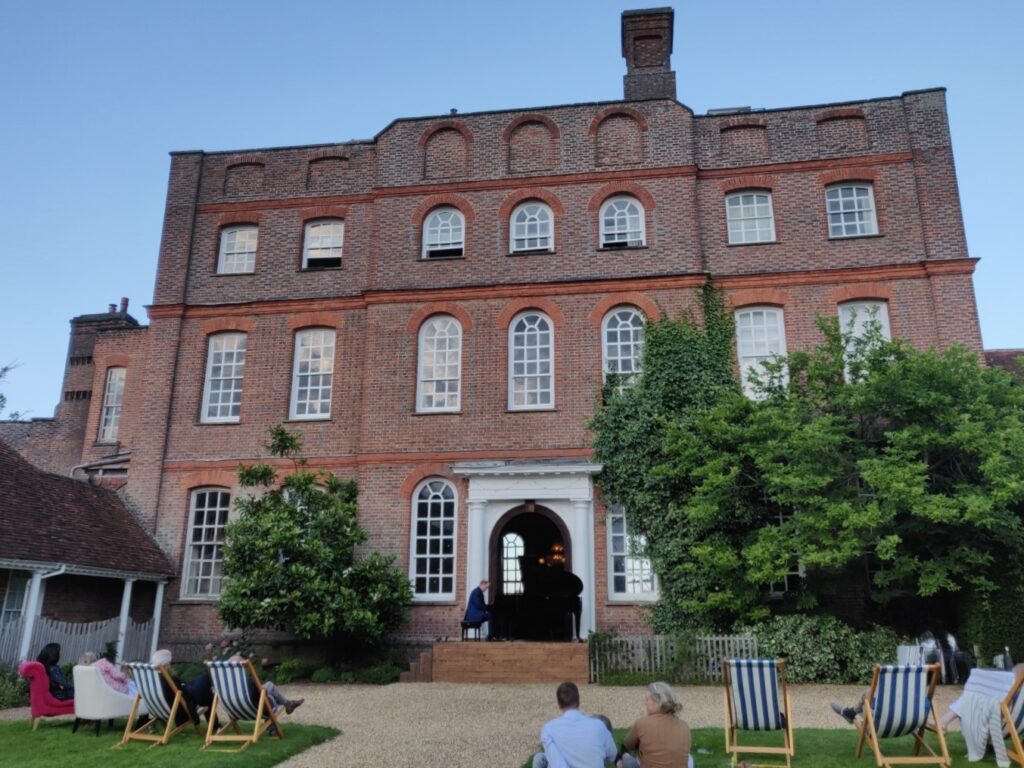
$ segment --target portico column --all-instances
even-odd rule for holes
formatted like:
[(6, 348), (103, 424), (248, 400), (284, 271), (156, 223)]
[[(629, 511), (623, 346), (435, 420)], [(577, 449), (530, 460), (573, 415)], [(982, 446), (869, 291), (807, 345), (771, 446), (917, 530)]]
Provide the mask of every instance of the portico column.
[(486, 528), (486, 520), (487, 500), (474, 499), (467, 502), (468, 515), (467, 538), (466, 595), (481, 581), (487, 577), (487, 560), (488, 532)]
[(129, 578), (124, 580), (124, 584), (118, 630), (115, 663), (121, 663), (123, 660), (131, 597), (134, 579)]
[(162, 606), (165, 586), (165, 582), (160, 581), (156, 585), (156, 593), (153, 616), (152, 620), (153, 624), (152, 628), (149, 653), (151, 657), (158, 647), (158, 642), (162, 616)]
[(581, 637), (585, 638), (588, 633), (596, 628), (596, 604), (595, 561), (593, 527), (593, 505), (591, 499), (573, 499), (573, 524), (572, 528), (573, 548), (572, 552), (573, 562), (573, 570), (583, 582), (584, 586), (580, 631)]
[(23, 615), (22, 633), (18, 656), (18, 660), (26, 660), (29, 656), (32, 637), (35, 627), (35, 623), (41, 609), (39, 597), (42, 581), (42, 572), (33, 570), (31, 577), (27, 599)]

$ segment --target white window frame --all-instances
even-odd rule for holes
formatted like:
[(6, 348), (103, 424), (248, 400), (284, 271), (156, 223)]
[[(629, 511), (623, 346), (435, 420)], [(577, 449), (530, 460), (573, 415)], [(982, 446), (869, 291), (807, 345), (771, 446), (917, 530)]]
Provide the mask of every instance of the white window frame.
[(108, 367), (100, 418), (100, 423), (97, 442), (102, 443), (113, 443), (117, 442), (123, 399), (126, 375), (126, 368), (121, 366)]
[(766, 190), (743, 190), (730, 193), (725, 198), (728, 241), (730, 245), (774, 242), (776, 238), (774, 223), (773, 200), (771, 192)]
[[(523, 584), (521, 567), (518, 558), (525, 554), (525, 543), (523, 538), (518, 532), (507, 532), (501, 538), (502, 594), (523, 594)], [(514, 559), (509, 559), (506, 555), (510, 545), (514, 554)], [(513, 541), (505, 542), (511, 537), (515, 537)], [(515, 587), (510, 592), (509, 585)]]
[(255, 272), (255, 263), (258, 246), (259, 232), (259, 226), (252, 224), (240, 224), (226, 227), (221, 230), (219, 247), (217, 274), (246, 274)]
[(555, 240), (554, 215), (550, 206), (540, 201), (532, 200), (519, 204), (512, 212), (509, 219), (509, 247), (511, 253), (553, 252)]
[(430, 211), (424, 222), (422, 232), (422, 248), (421, 257), (425, 259), (434, 258), (450, 258), (464, 255), (465, 243), (465, 218), (461, 211), (452, 206), (443, 206)]
[[(545, 313), (535, 310), (528, 310), (517, 315), (509, 325), (508, 336), (508, 409), (516, 411), (553, 410), (555, 406), (555, 349), (554, 324)], [(535, 345), (527, 348), (526, 343), (533, 334), (538, 337)], [(531, 323), (521, 330), (516, 330), (520, 323)], [(528, 402), (531, 394), (536, 395), (536, 402)], [(516, 354), (522, 340), (522, 355)], [(547, 333), (547, 344), (540, 338)], [(541, 323), (546, 324), (546, 331), (541, 328)], [(517, 364), (521, 371), (517, 374)], [(543, 372), (546, 363), (547, 373)]]
[[(647, 602), (656, 601), (659, 596), (658, 582), (651, 566), (649, 558), (629, 553), (635, 544), (643, 547), (646, 543), (642, 537), (630, 537), (626, 514), (622, 505), (616, 504), (609, 508), (606, 516), (607, 532), (607, 571), (609, 600), (619, 602)], [(616, 587), (616, 578), (624, 579), (624, 589), (619, 591)], [(618, 569), (617, 558), (621, 560), (622, 569)], [(617, 526), (621, 521), (621, 532), (616, 530)]]
[(306, 221), (304, 228), (302, 263), (302, 270), (334, 269), (339, 268), (343, 265), (344, 220), (335, 218), (323, 218)]
[(878, 322), (882, 336), (887, 341), (891, 341), (891, 332), (887, 300), (866, 300), (860, 299), (844, 302), (838, 305), (838, 311), (840, 322), (840, 329), (843, 334), (848, 334), (854, 339), (863, 337), (867, 323), (873, 320)]
[(333, 391), (333, 377), (335, 357), (335, 329), (318, 327), (304, 329), (295, 333), (292, 382), (289, 412), (289, 418), (293, 420), (325, 420), (331, 418)]
[[(247, 334), (243, 332), (227, 332), (214, 334), (208, 337), (207, 361), (202, 402), (201, 423), (236, 423), (240, 421), (241, 402), (244, 384), (244, 374), (247, 340)], [(230, 367), (232, 375), (225, 375), (225, 367)], [(210, 415), (210, 408), (217, 408), (217, 413)], [(230, 395), (230, 399), (225, 403), (223, 395)], [(226, 382), (230, 382), (230, 387), (222, 386)], [(216, 394), (217, 401), (213, 402)]]
[(630, 195), (617, 195), (607, 200), (600, 208), (600, 248), (613, 249), (641, 247), (646, 246), (645, 210), (640, 201)]
[(826, 205), (829, 239), (838, 239), (878, 235), (877, 215), (873, 191), (873, 184), (864, 182), (834, 184), (826, 188)]
[[(601, 327), (602, 351), (602, 372), (605, 380), (610, 373), (620, 374), (624, 384), (632, 382), (640, 375), (646, 323), (646, 319), (641, 311), (631, 306), (619, 306), (608, 312), (603, 319)], [(629, 327), (630, 339), (624, 343), (622, 339), (623, 329), (627, 314), (639, 322), (639, 326), (631, 323)], [(628, 345), (632, 350), (632, 355), (626, 359), (621, 353), (622, 347)], [(629, 361), (629, 370), (623, 371), (622, 361)], [(612, 332), (618, 334), (614, 342), (609, 338)], [(611, 325), (613, 321), (620, 324), (612, 330)]]
[[(182, 599), (206, 600), (217, 599), (221, 593), (222, 579), (224, 530), (231, 518), (232, 496), (229, 488), (212, 486), (195, 488), (190, 491), (187, 524), (187, 539), (182, 569), (181, 594)], [(196, 521), (201, 495), (204, 503), (202, 507), (203, 521)], [(217, 495), (211, 504), (211, 495)]]
[[(418, 484), (412, 496), (411, 513), (409, 574), (414, 602), (449, 602), (455, 600), (457, 566), (458, 494), (454, 485), (444, 478), (431, 477)], [(439, 572), (435, 575), (439, 582), (436, 590), (431, 591), (429, 582), (432, 576), (430, 569), (434, 560), (438, 562)], [(422, 535), (419, 516), (421, 497), (425, 492), (423, 501), (427, 506), (423, 529), (427, 533)], [(431, 530), (431, 522), (436, 521), (440, 523), (440, 532), (435, 534)], [(425, 591), (418, 591), (418, 579), (424, 579), (427, 587)], [(438, 541), (437, 552), (430, 552), (432, 541)], [(450, 579), (450, 589), (442, 590), (445, 578)], [(445, 523), (450, 519), (450, 534), (444, 534)], [(424, 552), (418, 552), (420, 540), (425, 541)], [(445, 552), (445, 539), (450, 543), (450, 552)], [(421, 560), (424, 562), (423, 573), (419, 573)], [(440, 514), (435, 514), (437, 505), (441, 505)], [(450, 563), (447, 574), (444, 570), (446, 562)], [(446, 490), (450, 498), (445, 497)]]
[(9, 570), (7, 583), (3, 602), (0, 608), (0, 627), (9, 622), (16, 621), (23, 616), (31, 579), (30, 572), (15, 570)]
[[(461, 358), (463, 330), (460, 322), (451, 315), (436, 315), (429, 318), (421, 325), (418, 336), (416, 406), (417, 413), (439, 413), (459, 411), (461, 406)], [(438, 341), (442, 339), (443, 333), (444, 349), (438, 348)]]
[[(744, 392), (749, 398), (755, 399), (761, 396), (753, 387), (750, 374), (752, 368), (764, 377), (764, 362), (773, 358), (786, 355), (786, 344), (784, 311), (781, 307), (771, 306), (748, 306), (735, 311), (735, 317), (738, 361)], [(758, 325), (754, 324), (759, 319), (763, 321)], [(768, 322), (768, 318), (773, 318), (772, 322)]]

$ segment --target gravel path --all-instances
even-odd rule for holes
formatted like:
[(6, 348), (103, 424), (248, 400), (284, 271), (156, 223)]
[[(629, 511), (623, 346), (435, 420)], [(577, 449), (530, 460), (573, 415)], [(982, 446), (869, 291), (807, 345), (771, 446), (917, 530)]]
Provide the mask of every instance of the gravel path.
[[(419, 768), (441, 766), (448, 768), (517, 767), (538, 747), (539, 728), (547, 720), (557, 715), (553, 685), (488, 685), (482, 684), (410, 683), (385, 686), (315, 685), (284, 685), (289, 696), (306, 698), (306, 702), (288, 721), (335, 726), (343, 733), (331, 742), (315, 747), (282, 764), (288, 768), (331, 766), (386, 766), (390, 768)], [(791, 685), (794, 725), (799, 728), (848, 728), (827, 706), (830, 701), (853, 703), (863, 690), (859, 686)], [(629, 725), (642, 714), (643, 687), (584, 686), (580, 691), (583, 711), (607, 715), (617, 727)], [(723, 726), (722, 689), (713, 685), (677, 688), (684, 705), (683, 716), (694, 728)], [(962, 689), (944, 686), (937, 691), (936, 704), (941, 713)], [(0, 720), (28, 719), (28, 708), (0, 711)]]

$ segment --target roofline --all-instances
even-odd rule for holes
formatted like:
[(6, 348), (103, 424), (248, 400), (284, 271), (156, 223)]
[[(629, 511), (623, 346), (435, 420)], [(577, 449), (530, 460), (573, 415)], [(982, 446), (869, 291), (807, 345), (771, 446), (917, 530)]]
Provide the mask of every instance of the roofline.
[(131, 571), (49, 561), (43, 561), (25, 560), (0, 557), (0, 568), (15, 570), (26, 570), (30, 571), (53, 570), (65, 567), (65, 574), (85, 576), (90, 576), (123, 580), (127, 579), (158, 582), (166, 583), (174, 573), (166, 572)]
[[(786, 107), (764, 108), (754, 108), (747, 110), (721, 114), (706, 114), (694, 115), (698, 119), (708, 119), (733, 118), (743, 116), (753, 116), (773, 112), (784, 112), (819, 109), (829, 107), (838, 107), (887, 101), (899, 100), (912, 95), (940, 92), (945, 93), (948, 89), (943, 86), (930, 88), (905, 91), (898, 95), (867, 98), (836, 102), (830, 102), (808, 105)], [(728, 108), (713, 108), (717, 109), (730, 109)]]

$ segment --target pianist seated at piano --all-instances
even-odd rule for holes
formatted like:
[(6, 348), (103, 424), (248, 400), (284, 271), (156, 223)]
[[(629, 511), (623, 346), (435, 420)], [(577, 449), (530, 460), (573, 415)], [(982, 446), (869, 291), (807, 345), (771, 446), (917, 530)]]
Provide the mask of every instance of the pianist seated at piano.
[(486, 601), (485, 594), (489, 587), (489, 581), (485, 579), (470, 593), (464, 618), (464, 622), (475, 625), (486, 622), (488, 626), (488, 640), (495, 640), (492, 618), (492, 611)]

